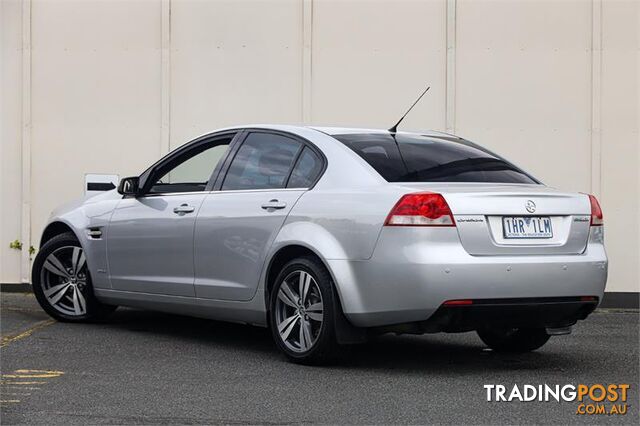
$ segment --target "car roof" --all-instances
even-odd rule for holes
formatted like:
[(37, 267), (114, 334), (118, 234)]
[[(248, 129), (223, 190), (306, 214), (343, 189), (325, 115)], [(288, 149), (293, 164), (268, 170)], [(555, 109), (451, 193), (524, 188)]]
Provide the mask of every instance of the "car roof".
[[(390, 130), (384, 129), (358, 128), (323, 126), (307, 126), (307, 127), (324, 133), (332, 136), (348, 134), (388, 134)], [(398, 131), (397, 134), (410, 134), (435, 137), (453, 137), (457, 138), (459, 137), (442, 132), (430, 130), (424, 130), (422, 131)]]
[[(384, 129), (350, 127), (326, 126), (304, 125), (274, 124), (249, 124), (247, 125), (239, 125), (218, 130), (222, 130), (259, 129), (267, 129), (298, 133), (297, 131), (311, 129), (332, 136), (348, 134), (388, 134), (390, 130)], [(408, 134), (442, 138), (451, 138), (460, 139), (460, 137), (443, 132), (431, 130), (422, 130), (418, 131), (398, 131), (397, 134)]]

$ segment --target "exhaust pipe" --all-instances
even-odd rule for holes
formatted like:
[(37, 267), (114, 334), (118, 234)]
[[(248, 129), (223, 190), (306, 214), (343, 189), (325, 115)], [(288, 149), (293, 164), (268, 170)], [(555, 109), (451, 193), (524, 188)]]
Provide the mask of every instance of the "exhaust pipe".
[(546, 333), (551, 336), (564, 335), (566, 335), (571, 334), (572, 330), (572, 326), (566, 326), (564, 327), (546, 327)]

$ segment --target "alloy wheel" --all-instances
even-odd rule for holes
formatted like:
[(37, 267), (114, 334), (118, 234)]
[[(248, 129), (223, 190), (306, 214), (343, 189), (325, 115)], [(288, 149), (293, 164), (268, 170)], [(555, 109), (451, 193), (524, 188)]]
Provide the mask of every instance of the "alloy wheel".
[(58, 311), (66, 315), (79, 316), (85, 315), (87, 311), (86, 294), (87, 290), (87, 269), (84, 251), (79, 246), (64, 246), (55, 250), (46, 257), (41, 270), (41, 284), (44, 295), (51, 306)]
[(275, 308), (275, 314), (276, 324), (280, 339), (288, 349), (300, 353), (308, 351), (317, 341), (321, 331), (324, 317), (322, 296), (318, 284), (311, 274), (303, 270), (298, 270), (289, 274), (279, 286)]

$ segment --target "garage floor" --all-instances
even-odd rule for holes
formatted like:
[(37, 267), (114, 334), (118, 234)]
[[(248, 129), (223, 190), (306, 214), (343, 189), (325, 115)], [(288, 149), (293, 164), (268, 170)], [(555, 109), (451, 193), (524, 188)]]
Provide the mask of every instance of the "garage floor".
[[(305, 367), (287, 363), (277, 352), (266, 329), (121, 308), (106, 323), (75, 325), (50, 321), (30, 294), (2, 293), (1, 298), (1, 320), (2, 424), (29, 423), (68, 424), (139, 424), (146, 423), (215, 424), (328, 423), (596, 423), (638, 424), (639, 344), (639, 316), (637, 311), (598, 311), (575, 328), (572, 336), (555, 337), (538, 352), (521, 355), (500, 355), (486, 349), (475, 334), (408, 336), (386, 336), (357, 348), (341, 364), (328, 367)], [(577, 415), (578, 402), (487, 402), (484, 384), (525, 385), (551, 384), (630, 384), (627, 415)]]

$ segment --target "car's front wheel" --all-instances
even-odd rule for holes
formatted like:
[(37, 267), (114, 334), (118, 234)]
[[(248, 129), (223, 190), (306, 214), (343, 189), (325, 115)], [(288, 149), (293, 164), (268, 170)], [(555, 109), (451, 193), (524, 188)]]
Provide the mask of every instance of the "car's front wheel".
[(493, 350), (501, 352), (527, 352), (535, 350), (543, 346), (548, 341), (550, 337), (544, 328), (508, 328), (506, 329), (486, 329), (478, 330), (477, 333), (482, 341)]
[(35, 259), (32, 274), (33, 291), (41, 307), (51, 316), (59, 321), (78, 322), (89, 321), (98, 319), (113, 311), (115, 307), (100, 303), (94, 296), (89, 272), (84, 251), (74, 234), (66, 233), (57, 236), (48, 241), (43, 245)]
[(326, 362), (338, 355), (339, 347), (336, 341), (334, 315), (339, 306), (330, 275), (322, 263), (311, 257), (302, 257), (291, 261), (282, 268), (270, 293), (269, 308), (270, 323), (273, 337), (278, 347), (291, 361), (306, 364), (318, 364)]

